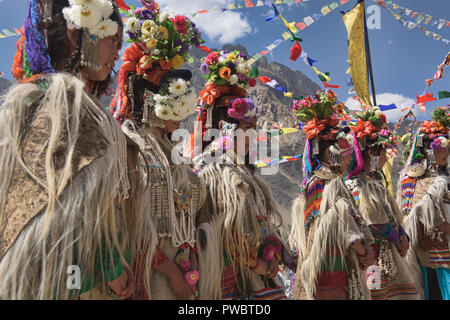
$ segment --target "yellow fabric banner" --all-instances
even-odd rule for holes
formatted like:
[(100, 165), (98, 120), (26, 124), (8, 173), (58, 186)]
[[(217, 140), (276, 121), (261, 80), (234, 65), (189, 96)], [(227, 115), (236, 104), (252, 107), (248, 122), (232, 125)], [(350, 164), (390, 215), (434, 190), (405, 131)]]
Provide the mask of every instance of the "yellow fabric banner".
[(394, 199), (395, 199), (395, 196), (393, 187), (392, 176), (391, 176), (394, 158), (390, 155), (386, 153), (386, 156), (387, 160), (382, 170), (386, 178), (387, 183), (388, 185), (388, 189)]
[(365, 11), (364, 1), (362, 1), (351, 10), (344, 14), (343, 15), (343, 20), (347, 30), (349, 42), (348, 44), (349, 48), (349, 54), (350, 72), (354, 85), (354, 87), (358, 95), (366, 105), (371, 106), (368, 79), (366, 54), (365, 45), (365, 33), (364, 29), (365, 25), (364, 16), (364, 9)]

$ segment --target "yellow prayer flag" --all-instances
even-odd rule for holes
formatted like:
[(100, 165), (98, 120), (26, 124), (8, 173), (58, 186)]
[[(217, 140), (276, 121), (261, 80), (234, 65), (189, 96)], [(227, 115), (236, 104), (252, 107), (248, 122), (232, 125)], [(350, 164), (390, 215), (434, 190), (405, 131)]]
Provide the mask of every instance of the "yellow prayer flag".
[(321, 12), (323, 16), (324, 16), (331, 12), (330, 8), (326, 5), (322, 7)]
[(348, 68), (346, 72), (346, 74), (350, 74), (350, 68)]
[(6, 36), (0, 33), (0, 38), (6, 38)]
[(247, 61), (249, 64), (252, 64), (257, 61), (253, 58), (251, 58)]
[(298, 128), (281, 128), (283, 134), (288, 134), (296, 132), (300, 131), (299, 130)]
[(292, 97), (293, 93), (292, 95), (292, 92), (288, 92), (284, 93), (284, 96), (287, 97)]
[(231, 10), (236, 9), (236, 7), (234, 3), (230, 3), (229, 5), (229, 9)]
[(288, 32), (284, 32), (283, 31), (282, 36), (284, 40), (288, 40), (291, 36)]
[(365, 32), (364, 9), (365, 11), (364, 0), (356, 5), (353, 9), (342, 15), (348, 34), (349, 59), (350, 63), (350, 72), (354, 85), (354, 87), (358, 95), (365, 104), (369, 106), (372, 106), (370, 98), (368, 79), (367, 62), (365, 44)]

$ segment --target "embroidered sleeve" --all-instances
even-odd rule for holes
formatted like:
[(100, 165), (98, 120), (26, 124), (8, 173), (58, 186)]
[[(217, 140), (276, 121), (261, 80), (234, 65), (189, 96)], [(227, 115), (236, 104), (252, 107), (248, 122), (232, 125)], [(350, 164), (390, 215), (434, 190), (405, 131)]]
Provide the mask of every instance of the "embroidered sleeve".
[(156, 267), (165, 262), (168, 261), (168, 257), (166, 255), (159, 246), (156, 246), (156, 251), (154, 254), (152, 261), (152, 269), (156, 268)]

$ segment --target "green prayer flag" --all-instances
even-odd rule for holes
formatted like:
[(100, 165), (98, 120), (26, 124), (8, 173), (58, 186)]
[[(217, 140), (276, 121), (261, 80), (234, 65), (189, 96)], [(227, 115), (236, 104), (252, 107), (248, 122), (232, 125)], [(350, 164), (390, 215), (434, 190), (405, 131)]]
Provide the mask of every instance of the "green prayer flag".
[(260, 73), (257, 67), (255, 67), (251, 69), (250, 74), (249, 73), (250, 78), (256, 78), (258, 77)]
[(441, 99), (450, 98), (450, 92), (446, 91), (441, 91), (437, 94), (439, 94), (439, 99)]

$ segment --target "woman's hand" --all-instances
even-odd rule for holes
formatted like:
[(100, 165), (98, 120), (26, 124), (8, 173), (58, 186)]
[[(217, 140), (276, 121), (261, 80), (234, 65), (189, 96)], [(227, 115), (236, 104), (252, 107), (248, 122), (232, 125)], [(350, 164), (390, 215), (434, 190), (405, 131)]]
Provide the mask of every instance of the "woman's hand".
[(171, 261), (167, 260), (154, 268), (163, 274), (168, 277), (171, 287), (178, 299), (186, 299), (193, 295), (197, 290), (196, 285), (190, 285), (185, 281), (183, 273), (180, 268)]
[(275, 259), (274, 259), (270, 261), (269, 262), (268, 264), (267, 277), (272, 278), (273, 278), (278, 274), (279, 268), (278, 261)]
[(178, 270), (168, 275), (171, 287), (178, 299), (186, 299), (194, 295), (197, 290), (196, 286), (188, 284), (185, 280), (182, 271), (176, 266), (174, 267)]
[(405, 257), (409, 248), (409, 242), (406, 236), (404, 235), (402, 235), (400, 239), (400, 241), (396, 246), (398, 251), (401, 256), (401, 257)]
[(123, 271), (120, 277), (113, 281), (107, 283), (112, 291), (122, 300), (128, 299), (132, 297), (135, 291), (135, 283), (133, 275), (131, 270), (128, 266), (124, 265), (123, 267)]

